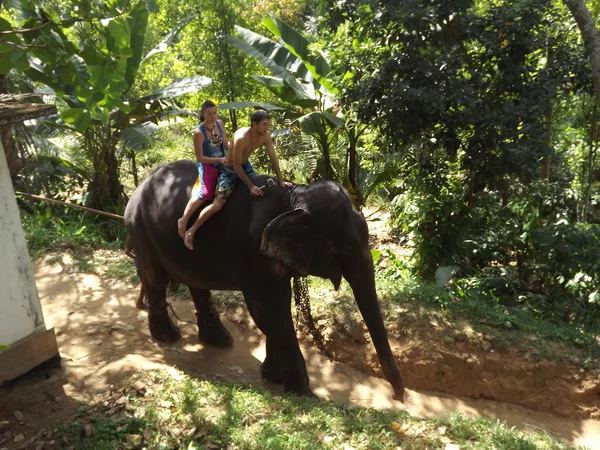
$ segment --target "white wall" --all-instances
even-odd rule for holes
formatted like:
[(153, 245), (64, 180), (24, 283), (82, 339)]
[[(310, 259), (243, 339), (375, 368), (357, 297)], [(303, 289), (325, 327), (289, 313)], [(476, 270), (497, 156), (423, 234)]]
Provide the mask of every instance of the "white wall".
[(45, 328), (40, 302), (22, 226), (3, 148), (0, 141), (0, 346), (9, 346), (15, 342), (37, 331)]

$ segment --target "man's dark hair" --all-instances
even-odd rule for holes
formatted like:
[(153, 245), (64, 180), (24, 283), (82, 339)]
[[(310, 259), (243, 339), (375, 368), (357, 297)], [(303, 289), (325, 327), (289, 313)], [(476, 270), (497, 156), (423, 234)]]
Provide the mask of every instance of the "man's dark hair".
[(256, 110), (251, 116), (251, 127), (255, 122), (257, 125), (262, 121), (266, 119), (266, 120), (270, 120), (270, 117), (268, 112), (264, 110)]
[(216, 105), (213, 101), (209, 100), (207, 100), (202, 103), (200, 113), (200, 121), (203, 122), (204, 120), (203, 112), (207, 109), (212, 107), (216, 107)]

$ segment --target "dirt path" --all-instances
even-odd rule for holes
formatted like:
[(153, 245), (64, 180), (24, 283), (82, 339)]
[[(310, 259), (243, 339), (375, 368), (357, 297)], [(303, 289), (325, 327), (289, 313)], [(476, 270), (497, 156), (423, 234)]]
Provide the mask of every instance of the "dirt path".
[[(263, 336), (250, 326), (240, 326), (238, 317), (225, 317), (225, 322), (234, 337), (235, 343), (232, 349), (224, 350), (205, 347), (198, 343), (196, 326), (181, 322), (183, 339), (172, 345), (161, 345), (151, 339), (148, 331), (146, 313), (133, 308), (138, 289), (123, 282), (106, 281), (95, 275), (78, 273), (59, 264), (38, 263), (34, 269), (47, 325), (55, 328), (62, 358), (62, 367), (39, 370), (11, 384), (0, 389), (0, 443), (3, 436), (22, 434), (24, 439), (18, 443), (12, 438), (0, 444), (0, 448), (14, 449), (21, 448), (40, 430), (58, 421), (68, 420), (80, 406), (108, 390), (111, 385), (120, 386), (131, 374), (142, 369), (174, 367), (191, 375), (243, 383), (264, 384), (259, 371), (259, 365), (264, 356)], [(559, 417), (509, 404), (483, 400), (476, 400), (423, 391), (408, 390), (406, 406), (393, 401), (391, 387), (383, 380), (366, 374), (346, 365), (329, 361), (309, 348), (303, 348), (314, 392), (320, 397), (364, 406), (407, 409), (413, 415), (443, 415), (453, 412), (461, 412), (467, 415), (498, 418), (521, 428), (548, 431), (568, 443), (600, 449), (600, 422)], [(182, 320), (193, 320), (192, 302), (170, 299)], [(267, 384), (271, 389), (280, 390), (278, 386)], [(401, 370), (415, 371), (413, 366)]]

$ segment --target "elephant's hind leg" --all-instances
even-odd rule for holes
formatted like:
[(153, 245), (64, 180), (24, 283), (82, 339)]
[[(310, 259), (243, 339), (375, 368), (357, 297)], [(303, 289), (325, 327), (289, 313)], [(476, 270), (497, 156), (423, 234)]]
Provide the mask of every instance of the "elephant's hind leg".
[(167, 280), (166, 275), (164, 284), (150, 286), (146, 285), (145, 288), (149, 306), (148, 316), (150, 333), (154, 339), (164, 342), (172, 342), (177, 340), (181, 337), (181, 333), (179, 329), (173, 322), (169, 316), (167, 308), (166, 298)]
[(190, 292), (197, 312), (197, 322), (199, 333), (199, 340), (204, 343), (220, 347), (231, 347), (233, 344), (233, 338), (227, 329), (222, 323), (218, 313), (214, 307), (209, 290), (193, 288), (189, 287)]

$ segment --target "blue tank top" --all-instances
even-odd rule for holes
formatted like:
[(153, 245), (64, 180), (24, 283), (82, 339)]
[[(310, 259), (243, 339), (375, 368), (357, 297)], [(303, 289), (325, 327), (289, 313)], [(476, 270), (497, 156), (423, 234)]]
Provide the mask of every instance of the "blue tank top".
[[(226, 156), (224, 146), (224, 142), (223, 131), (218, 121), (215, 123), (216, 129), (211, 130), (210, 136), (208, 135), (208, 131), (203, 123), (197, 127), (203, 134), (204, 139), (203, 146), (203, 156), (207, 157), (220, 158)], [(216, 163), (212, 166), (216, 166), (220, 163)]]

